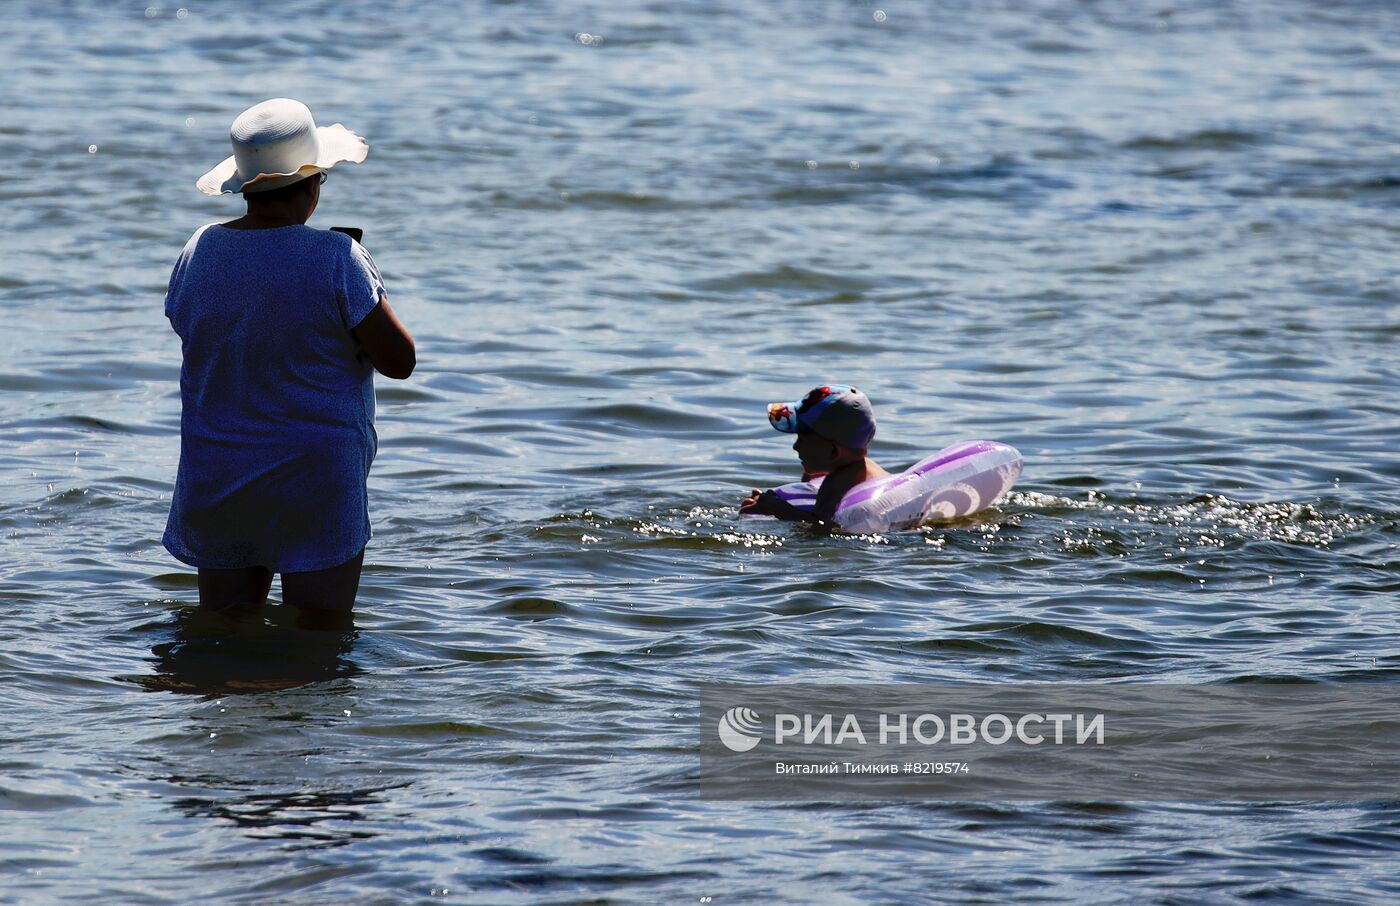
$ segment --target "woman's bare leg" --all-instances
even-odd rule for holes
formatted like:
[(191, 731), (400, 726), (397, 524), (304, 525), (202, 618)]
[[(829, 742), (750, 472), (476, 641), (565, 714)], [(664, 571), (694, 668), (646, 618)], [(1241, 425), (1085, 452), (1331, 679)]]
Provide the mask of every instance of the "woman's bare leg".
[(282, 573), (281, 578), (284, 603), (295, 606), (299, 609), (297, 627), (312, 629), (344, 629), (353, 626), (353, 608), (358, 589), (364, 553), (363, 550), (353, 558), (337, 567), (310, 572)]
[(260, 566), (240, 569), (211, 569), (199, 568), (198, 573), (198, 586), (201, 610), (235, 616), (257, 614), (268, 594), (272, 579), (272, 572)]

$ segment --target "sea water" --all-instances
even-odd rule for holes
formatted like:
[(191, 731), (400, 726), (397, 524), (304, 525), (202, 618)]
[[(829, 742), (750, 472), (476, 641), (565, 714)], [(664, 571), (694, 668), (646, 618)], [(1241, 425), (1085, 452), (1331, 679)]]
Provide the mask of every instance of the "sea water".
[[(1225, 803), (716, 803), (697, 794), (698, 682), (1394, 682), (1400, 675), (1400, 372), (1395, 209), (1400, 200), (1400, 10), (1390, 3), (1222, 2), (570, 2), (45, 3), (17, 0), (3, 8), (0, 140), (5, 341), (0, 373), (0, 890), (20, 902), (752, 902), (1195, 902), (1233, 899), (1392, 902), (1400, 816), (1393, 802), (1244, 805)], [(228, 154), (227, 126), (249, 104), (288, 95), (369, 138), (369, 160), (332, 170), (312, 226), (359, 225), (420, 352), (412, 380), (378, 382), (379, 456), (369, 485), (373, 523), (354, 634), (299, 633), (274, 603), (265, 624), (227, 628), (197, 619), (194, 575), (159, 546), (178, 457), (180, 344), (161, 314), (170, 265), (194, 228), (241, 213), (237, 197), (204, 198), (194, 181)], [(881, 420), (872, 456), (892, 470), (962, 438), (1006, 441), (1027, 460), (1018, 488), (981, 518), (886, 536), (823, 536), (734, 512), (745, 492), (798, 477), (789, 440), (766, 427), (765, 408), (829, 380), (867, 391)]]

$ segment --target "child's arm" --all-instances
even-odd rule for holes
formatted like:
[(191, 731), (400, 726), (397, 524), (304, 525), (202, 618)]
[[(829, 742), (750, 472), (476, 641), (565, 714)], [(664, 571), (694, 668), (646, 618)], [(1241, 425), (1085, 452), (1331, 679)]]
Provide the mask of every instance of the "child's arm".
[(829, 473), (818, 490), (814, 507), (809, 517), (814, 521), (825, 523), (833, 523), (835, 513), (846, 493), (859, 484), (866, 480), (867, 473), (863, 460), (840, 467)]
[(816, 521), (812, 513), (801, 509), (784, 500), (771, 490), (765, 491), (753, 489), (740, 505), (739, 511), (741, 515), (766, 515), (787, 521)]

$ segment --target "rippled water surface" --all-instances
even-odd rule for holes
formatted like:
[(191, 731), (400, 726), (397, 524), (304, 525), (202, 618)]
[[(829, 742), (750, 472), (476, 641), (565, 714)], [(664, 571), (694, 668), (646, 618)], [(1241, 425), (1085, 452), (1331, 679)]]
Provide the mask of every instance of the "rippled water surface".
[[(1400, 372), (1395, 207), (1400, 198), (1400, 9), (1389, 3), (772, 2), (738, 3), (207, 3), (184, 8), (15, 0), (0, 31), (0, 182), (7, 353), (0, 365), (0, 872), (0, 900), (108, 902), (713, 902), (718, 903), (1395, 901), (1400, 814), (1394, 802), (1274, 805), (1110, 803), (846, 805), (708, 802), (697, 796), (697, 682), (1067, 682), (1394, 681), (1400, 671)], [(205, 199), (193, 181), (227, 153), (226, 127), (244, 106), (285, 94), (369, 137), (370, 160), (334, 171), (312, 225), (360, 225), (420, 350), (416, 375), (378, 385), (380, 452), (370, 484), (373, 530), (354, 635), (302, 633), (273, 605), (266, 625), (229, 629), (194, 618), (194, 577), (159, 546), (179, 451), (178, 344), (160, 304), (174, 256), (196, 226), (237, 214), (237, 199)], [(762, 409), (824, 380), (852, 381), (871, 395), (882, 423), (872, 455), (890, 468), (967, 437), (1005, 440), (1026, 454), (1018, 490), (982, 518), (884, 537), (823, 537), (733, 511), (746, 489), (793, 480), (796, 460)]]

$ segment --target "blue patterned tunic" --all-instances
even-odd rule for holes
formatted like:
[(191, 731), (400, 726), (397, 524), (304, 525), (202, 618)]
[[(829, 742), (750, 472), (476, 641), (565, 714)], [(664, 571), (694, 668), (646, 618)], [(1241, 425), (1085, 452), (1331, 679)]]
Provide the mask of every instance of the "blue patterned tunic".
[(377, 447), (374, 419), (373, 369), (350, 332), (376, 305), (384, 292), (382, 279), (370, 255), (347, 235), (300, 225), (243, 231), (210, 223), (189, 239), (172, 273), (164, 310), (182, 341), (180, 463), (163, 545), (175, 558), (199, 568), (265, 567), (276, 572), (301, 572), (335, 567), (360, 553), (370, 536), (366, 481)]

